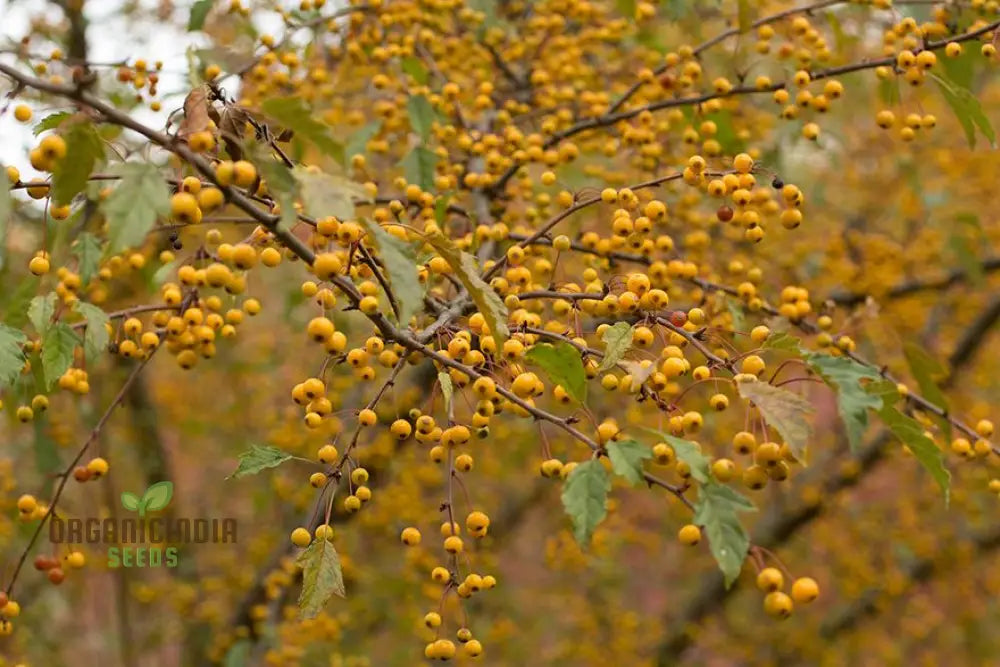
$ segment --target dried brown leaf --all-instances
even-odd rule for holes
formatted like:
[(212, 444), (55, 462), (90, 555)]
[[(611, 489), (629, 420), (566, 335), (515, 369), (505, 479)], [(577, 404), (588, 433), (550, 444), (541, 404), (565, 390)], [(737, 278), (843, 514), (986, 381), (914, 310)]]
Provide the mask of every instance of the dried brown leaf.
[(178, 129), (178, 137), (184, 139), (197, 132), (208, 130), (210, 126), (210, 92), (207, 85), (202, 85), (191, 90), (185, 98), (183, 105), (184, 118)]

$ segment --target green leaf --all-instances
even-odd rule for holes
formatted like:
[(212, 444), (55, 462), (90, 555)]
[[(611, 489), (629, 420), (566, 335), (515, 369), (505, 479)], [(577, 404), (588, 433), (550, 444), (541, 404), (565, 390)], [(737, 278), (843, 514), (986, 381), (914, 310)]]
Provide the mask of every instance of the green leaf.
[(554, 345), (546, 343), (536, 344), (526, 353), (526, 361), (531, 364), (539, 366), (552, 382), (562, 386), (570, 397), (580, 404), (585, 403), (587, 395), (587, 379), (579, 351), (573, 346), (565, 342), (560, 341)]
[(742, 306), (737, 300), (727, 296), (724, 301), (732, 319), (732, 323), (734, 331), (742, 332), (746, 332), (746, 320)]
[(507, 324), (508, 313), (506, 305), (496, 292), (480, 276), (480, 268), (474, 257), (458, 249), (454, 242), (438, 232), (426, 236), (425, 239), (448, 264), (465, 288), (485, 319), (490, 332), (499, 347), (510, 336)]
[(955, 58), (945, 57), (939, 57), (937, 62), (941, 65), (949, 81), (962, 88), (971, 89), (973, 81), (975, 64), (982, 59), (979, 50), (974, 48), (975, 44), (971, 43), (965, 46), (961, 55)]
[(400, 63), (402, 71), (412, 77), (418, 84), (423, 85), (427, 84), (429, 78), (427, 69), (419, 59), (411, 56), (408, 56), (401, 59)]
[(355, 213), (355, 200), (365, 201), (369, 198), (363, 186), (344, 177), (320, 172), (314, 172), (302, 167), (296, 167), (292, 172), (298, 184), (303, 203), (304, 212), (315, 218), (333, 216), (341, 220), (353, 220)]
[(71, 252), (78, 260), (77, 271), (80, 276), (82, 285), (87, 285), (97, 270), (102, 252), (101, 241), (95, 236), (88, 232), (82, 232), (71, 245)]
[(886, 406), (879, 411), (879, 415), (895, 436), (901, 440), (909, 449), (937, 483), (943, 491), (946, 506), (950, 499), (950, 473), (944, 465), (944, 457), (943, 453), (932, 440), (925, 436), (923, 427), (913, 419), (903, 414), (898, 410), (892, 407)]
[(122, 505), (126, 510), (133, 511), (138, 511), (139, 509), (140, 498), (134, 493), (126, 491), (121, 493), (120, 498)]
[(387, 232), (379, 223), (363, 217), (360, 221), (368, 233), (387, 274), (389, 282), (399, 308), (399, 323), (404, 327), (408, 326), (411, 318), (421, 309), (423, 302), (423, 289), (418, 278), (415, 247)]
[(808, 363), (826, 382), (837, 390), (838, 400), (838, 411), (843, 422), (851, 450), (856, 452), (868, 423), (868, 409), (878, 410), (882, 408), (882, 399), (868, 392), (861, 383), (862, 379), (877, 381), (880, 377), (877, 370), (846, 357), (835, 357), (825, 354), (807, 353), (802, 355)]
[(23, 351), (22, 344), (27, 340), (27, 336), (20, 330), (0, 323), (0, 387), (9, 387), (16, 382), (23, 368), (26, 358)]
[(298, 601), (300, 619), (312, 619), (320, 613), (334, 594), (344, 598), (346, 594), (339, 556), (330, 540), (316, 540), (297, 558), (296, 563), (303, 571), (302, 589)]
[(728, 589), (739, 576), (750, 545), (750, 539), (738, 516), (738, 512), (756, 511), (754, 505), (742, 495), (727, 486), (715, 482), (702, 485), (698, 498), (694, 504), (695, 510), (692, 522), (703, 527), (709, 540), (709, 547), (724, 576), (726, 586)]
[(805, 461), (805, 452), (811, 433), (811, 426), (807, 420), (812, 411), (812, 406), (807, 400), (798, 395), (779, 387), (775, 387), (765, 382), (740, 382), (737, 386), (742, 397), (750, 400), (757, 406), (767, 423), (778, 431), (788, 445), (795, 457), (801, 461)]
[(41, 495), (50, 496), (53, 488), (57, 472), (62, 466), (58, 446), (50, 434), (50, 429), (44, 420), (35, 419), (33, 423), (34, 431), (33, 453), (35, 458), (36, 469), (44, 480), (42, 484)]
[(453, 398), (454, 391), (451, 376), (445, 371), (438, 372), (438, 380), (440, 384), (444, 401), (446, 414), (450, 414), (450, 408)]
[(435, 200), (435, 220), (439, 225), (443, 224), (447, 217), (448, 207), (450, 203), (450, 198), (449, 193), (443, 193)]
[(563, 505), (572, 522), (577, 542), (584, 548), (588, 546), (594, 530), (606, 516), (606, 501), (611, 485), (607, 472), (600, 461), (592, 459), (576, 466), (566, 479), (561, 497)]
[(633, 326), (626, 322), (618, 322), (604, 330), (602, 334), (602, 340), (605, 344), (604, 356), (598, 370), (602, 372), (613, 368), (624, 356), (631, 347), (633, 338)]
[(78, 301), (75, 306), (76, 311), (82, 315), (86, 322), (86, 329), (84, 339), (85, 354), (88, 360), (95, 359), (106, 350), (109, 340), (109, 335), (105, 325), (109, 320), (108, 316), (101, 308), (86, 302)]
[(898, 81), (898, 77), (893, 76), (878, 80), (879, 96), (883, 104), (887, 107), (892, 107), (896, 106), (900, 103), (901, 95)]
[(6, 177), (0, 180), (0, 270), (5, 266), (7, 250), (6, 248), (7, 234), (8, 223), (13, 211), (12, 200), (10, 193), (10, 182)]
[(415, 95), (409, 97), (407, 104), (407, 109), (410, 122), (412, 128), (421, 138), (425, 143), (429, 137), (435, 116), (433, 107), (428, 99), (423, 95)]
[(299, 189), (299, 183), (292, 171), (284, 164), (274, 159), (269, 149), (258, 144), (252, 149), (252, 158), (266, 184), (268, 191), (280, 205), (280, 217), (277, 225), (280, 230), (289, 231), (298, 221), (295, 205), (295, 199)]
[(32, 299), (28, 308), (28, 317), (35, 329), (40, 334), (44, 334), (51, 325), (51, 322), (54, 315), (57, 295), (53, 291), (43, 296), (37, 296)]
[(198, 31), (203, 28), (206, 18), (214, 3), (214, 0), (197, 0), (191, 7), (187, 29), (189, 31)]
[(167, 506), (172, 498), (173, 492), (173, 484), (169, 481), (161, 481), (153, 484), (147, 488), (142, 498), (142, 508), (139, 513), (142, 514), (146, 511), (155, 511), (163, 509)]
[(357, 154), (365, 154), (367, 150), (367, 143), (378, 134), (381, 128), (381, 121), (373, 121), (363, 126), (352, 135), (345, 145), (344, 153), (346, 158), (349, 159)]
[(50, 326), (42, 336), (42, 345), (41, 358), (43, 367), (46, 390), (51, 388), (73, 363), (75, 348), (80, 341), (70, 326), (60, 322)]
[(118, 171), (122, 179), (105, 201), (104, 210), (107, 217), (109, 245), (106, 251), (110, 254), (117, 254), (127, 248), (140, 246), (158, 218), (166, 216), (170, 210), (170, 195), (160, 170), (154, 164), (144, 163), (126, 163)]
[(744, 150), (746, 146), (746, 142), (740, 138), (734, 126), (732, 119), (732, 113), (728, 111), (720, 111), (705, 116), (705, 119), (713, 121), (716, 125), (716, 132), (713, 138), (717, 140), (724, 151), (728, 154), (733, 154)]
[(35, 137), (46, 131), (54, 129), (60, 126), (66, 120), (72, 116), (72, 112), (65, 111), (63, 112), (57, 112), (49, 115), (40, 120), (34, 127), (32, 131)]
[(709, 482), (710, 468), (710, 458), (703, 453), (699, 444), (695, 442), (670, 435), (661, 431), (646, 428), (646, 430), (671, 447), (677, 459), (687, 464), (694, 479), (703, 484)]
[(292, 455), (272, 446), (265, 446), (251, 445), (250, 449), (240, 454), (237, 469), (226, 479), (238, 478), (259, 473), (264, 469), (273, 468), (292, 458)]
[(66, 156), (57, 162), (53, 171), (52, 190), (53, 201), (58, 204), (68, 204), (79, 193), (85, 190), (90, 176), (99, 160), (103, 161), (104, 145), (93, 124), (89, 122), (73, 122), (61, 133), (66, 143)]
[(982, 287), (985, 283), (985, 274), (973, 243), (963, 235), (956, 233), (949, 235), (948, 242), (950, 248), (968, 279), (975, 287)]
[(317, 147), (325, 154), (342, 163), (344, 155), (344, 147), (332, 137), (329, 127), (316, 119), (312, 109), (301, 97), (279, 97), (265, 100), (261, 106), (262, 111), (285, 128), (291, 130)]
[(763, 347), (766, 348), (801, 353), (800, 346), (800, 339), (787, 333), (781, 332), (776, 333), (772, 332), (764, 342)]
[(931, 73), (930, 75), (938, 85), (946, 101), (956, 116), (963, 128), (971, 149), (975, 147), (976, 139), (976, 127), (989, 140), (991, 147), (996, 148), (996, 140), (995, 133), (989, 120), (985, 114), (977, 97), (967, 88), (938, 74)]
[(634, 19), (636, 7), (636, 0), (616, 0), (615, 4), (618, 11), (621, 15), (629, 19)]
[(634, 440), (626, 440), (622, 441), (611, 441), (606, 447), (613, 469), (616, 474), (625, 478), (630, 484), (635, 485), (643, 482), (643, 461), (652, 458), (652, 450), (645, 445)]
[(29, 307), (37, 288), (37, 282), (28, 280), (22, 280), (19, 285), (8, 293), (1, 294), (4, 311), (2, 321), (9, 326), (17, 328), (23, 327), (29, 320), (28, 313)]
[(248, 639), (243, 638), (238, 640), (230, 646), (224, 658), (222, 667), (245, 667), (248, 663), (251, 654), (252, 642)]
[(749, 0), (738, 0), (738, 29), (740, 33), (746, 33), (752, 28), (752, 20), (750, 4)]
[(185, 260), (178, 258), (159, 267), (152, 275), (150, 279), (151, 288), (160, 288)]
[[(924, 398), (947, 413), (948, 409), (947, 399), (937, 383), (947, 378), (947, 372), (944, 367), (917, 343), (908, 340), (904, 345), (904, 355)], [(930, 413), (931, 418), (938, 424), (947, 440), (951, 440), (951, 425), (947, 419)]]
[(436, 166), (438, 162), (437, 154), (423, 146), (416, 146), (402, 159), (401, 163), (407, 181), (418, 185), (425, 191), (433, 191)]

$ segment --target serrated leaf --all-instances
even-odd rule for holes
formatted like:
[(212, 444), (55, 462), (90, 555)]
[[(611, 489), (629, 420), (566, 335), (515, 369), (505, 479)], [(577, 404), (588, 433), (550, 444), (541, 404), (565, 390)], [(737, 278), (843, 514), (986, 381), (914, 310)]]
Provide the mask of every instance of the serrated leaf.
[(509, 330), (507, 326), (508, 310), (502, 299), (480, 276), (480, 268), (474, 257), (458, 249), (454, 243), (439, 232), (426, 235), (425, 239), (447, 263), (463, 285), (485, 319), (491, 334), (499, 347), (509, 336)]
[(423, 146), (416, 146), (404, 157), (400, 163), (404, 170), (406, 181), (419, 185), (424, 191), (433, 191), (436, 166), (438, 162), (437, 154)]
[(189, 31), (197, 31), (203, 28), (206, 18), (214, 3), (214, 0), (197, 0), (191, 7), (187, 29)]
[(57, 162), (53, 171), (52, 188), (52, 197), (56, 204), (69, 204), (75, 195), (85, 190), (90, 176), (99, 160), (103, 160), (104, 150), (103, 143), (93, 124), (85, 121), (76, 121), (65, 128), (61, 134), (66, 144), (66, 156)]
[(687, 464), (691, 472), (691, 476), (697, 481), (703, 484), (709, 482), (710, 466), (710, 458), (703, 453), (699, 444), (695, 442), (670, 435), (661, 431), (646, 428), (646, 430), (671, 447), (677, 459)]
[(750, 545), (749, 537), (738, 516), (738, 512), (756, 511), (754, 505), (742, 495), (725, 485), (713, 482), (702, 485), (697, 499), (694, 504), (695, 512), (692, 522), (703, 527), (708, 538), (710, 550), (724, 576), (726, 586), (728, 589), (739, 576)]
[(65, 111), (63, 112), (57, 112), (49, 115), (40, 120), (34, 127), (32, 131), (35, 137), (46, 131), (51, 130), (56, 128), (69, 118), (74, 115), (72, 112)]
[(47, 391), (51, 388), (73, 363), (75, 348), (80, 341), (72, 329), (66, 324), (60, 322), (50, 326), (43, 335), (41, 340), (42, 346), (41, 358), (43, 366), (43, 374)]
[(227, 479), (239, 478), (244, 476), (256, 474), (266, 469), (275, 467), (292, 458), (292, 455), (272, 446), (265, 446), (251, 445), (250, 449), (240, 454), (237, 468)]
[(879, 415), (895, 436), (904, 443), (937, 483), (943, 491), (946, 505), (950, 502), (950, 473), (945, 466), (943, 453), (932, 440), (925, 436), (923, 427), (913, 419), (903, 414), (898, 410), (892, 407), (885, 407), (879, 411)]
[(300, 619), (314, 618), (321, 612), (334, 594), (342, 597), (346, 597), (339, 555), (329, 540), (316, 540), (297, 558), (296, 563), (303, 571), (302, 589), (298, 601)]
[(966, 135), (970, 148), (974, 148), (976, 143), (976, 127), (989, 140), (991, 147), (996, 147), (996, 137), (990, 121), (983, 111), (980, 101), (970, 90), (943, 76), (932, 73), (930, 75), (938, 85), (944, 98), (958, 119)]
[(147, 511), (155, 511), (163, 509), (167, 506), (172, 498), (173, 492), (173, 484), (169, 481), (160, 481), (149, 486), (144, 493), (141, 502), (140, 514), (144, 514)]
[(130, 511), (138, 511), (139, 507), (140, 499), (136, 494), (127, 491), (121, 493), (120, 498), (123, 508)]
[(451, 377), (447, 372), (442, 371), (438, 373), (438, 380), (440, 384), (442, 393), (444, 400), (445, 413), (450, 415), (450, 408), (453, 398), (454, 389)]
[(632, 344), (633, 334), (633, 326), (626, 322), (618, 322), (604, 330), (602, 337), (605, 347), (604, 356), (598, 370), (602, 372), (609, 370), (622, 360)]
[(645, 365), (639, 362), (630, 360), (624, 360), (619, 362), (619, 366), (627, 372), (630, 379), (630, 390), (633, 392), (638, 392), (642, 386), (656, 370), (656, 365), (652, 363)]
[(107, 250), (109, 254), (117, 254), (127, 248), (140, 246), (158, 218), (166, 216), (170, 210), (170, 195), (159, 169), (154, 165), (146, 163), (126, 163), (118, 171), (122, 179), (104, 202), (104, 210), (107, 217), (109, 242)]
[(102, 252), (101, 241), (95, 236), (88, 232), (83, 232), (77, 238), (71, 247), (71, 253), (78, 259), (77, 269), (82, 285), (87, 285), (97, 270)]
[(53, 291), (43, 296), (37, 296), (31, 299), (28, 309), (28, 317), (35, 329), (40, 334), (44, 334), (48, 329), (55, 311), (57, 295)]
[(108, 316), (101, 308), (86, 302), (78, 301), (74, 307), (84, 318), (86, 322), (86, 329), (84, 339), (85, 354), (88, 360), (94, 359), (106, 350), (109, 340), (109, 335), (105, 325), (109, 320)]
[(429, 137), (435, 116), (433, 107), (427, 97), (421, 94), (410, 96), (407, 102), (407, 109), (411, 127), (421, 138), (425, 143)]
[(374, 246), (388, 276), (388, 280), (399, 309), (399, 323), (405, 327), (409, 324), (411, 317), (419, 311), (423, 303), (423, 289), (419, 281), (416, 263), (416, 254), (414, 246), (388, 233), (379, 223), (363, 217), (360, 221), (370, 236)]
[(862, 436), (868, 424), (868, 409), (877, 410), (882, 408), (882, 399), (872, 394), (861, 384), (861, 380), (877, 381), (880, 377), (877, 370), (846, 357), (834, 357), (826, 354), (808, 353), (803, 355), (808, 364), (830, 385), (837, 391), (838, 412), (844, 424), (850, 447), (853, 452), (860, 446)]
[(0, 323), (0, 382), (2, 387), (8, 387), (14, 384), (22, 371), (26, 358), (21, 345), (28, 339), (22, 331)]
[(576, 466), (566, 479), (561, 496), (563, 505), (572, 522), (577, 542), (585, 548), (589, 545), (594, 530), (606, 516), (606, 503), (611, 484), (607, 472), (600, 461), (592, 459)]
[(419, 59), (411, 56), (408, 56), (401, 59), (400, 63), (402, 71), (412, 77), (419, 85), (425, 85), (429, 78), (427, 69)]
[(367, 192), (363, 186), (344, 177), (320, 172), (314, 172), (302, 167), (296, 167), (292, 173), (297, 182), (302, 199), (304, 212), (313, 217), (318, 218), (333, 216), (341, 220), (353, 220), (355, 212), (355, 200), (363, 201), (368, 199)]
[(381, 121), (372, 121), (359, 129), (353, 134), (347, 142), (344, 150), (345, 158), (350, 159), (353, 155), (360, 154), (365, 154), (367, 149), (367, 144), (371, 139), (377, 135), (381, 128)]
[(316, 119), (313, 109), (300, 97), (279, 97), (265, 100), (260, 107), (265, 114), (281, 124), (284, 128), (294, 130), (295, 134), (302, 137), (317, 147), (325, 154), (342, 163), (344, 158), (344, 147), (333, 138), (329, 127)]
[(606, 449), (614, 471), (618, 475), (624, 477), (630, 484), (635, 485), (643, 482), (643, 461), (650, 459), (653, 451), (647, 446), (634, 440), (625, 440), (623, 441), (612, 441), (607, 444)]
[(796, 352), (800, 354), (800, 339), (787, 333), (780, 332), (776, 333), (772, 332), (764, 342), (763, 347), (765, 348)]
[(778, 431), (788, 445), (795, 457), (800, 461), (805, 461), (805, 452), (812, 430), (808, 418), (813, 410), (811, 404), (804, 398), (787, 390), (762, 382), (739, 382), (738, 387), (741, 396), (750, 400), (757, 406), (767, 423)]
[(552, 383), (560, 385), (566, 390), (567, 394), (580, 404), (585, 403), (587, 395), (587, 379), (579, 351), (573, 346), (565, 342), (560, 341), (554, 345), (546, 343), (536, 344), (527, 353), (525, 358), (528, 363), (539, 366)]

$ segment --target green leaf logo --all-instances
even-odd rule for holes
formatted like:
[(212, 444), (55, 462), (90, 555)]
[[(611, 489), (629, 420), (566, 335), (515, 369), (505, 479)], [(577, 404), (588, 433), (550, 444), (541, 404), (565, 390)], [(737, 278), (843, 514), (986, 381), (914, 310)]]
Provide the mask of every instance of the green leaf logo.
[(140, 517), (145, 517), (146, 511), (155, 511), (163, 509), (169, 504), (173, 493), (173, 484), (169, 481), (160, 481), (148, 487), (141, 498), (130, 492), (122, 492), (121, 501), (124, 508), (130, 511), (137, 511)]

